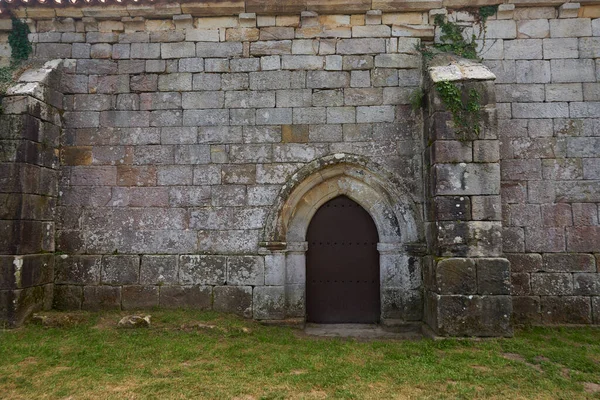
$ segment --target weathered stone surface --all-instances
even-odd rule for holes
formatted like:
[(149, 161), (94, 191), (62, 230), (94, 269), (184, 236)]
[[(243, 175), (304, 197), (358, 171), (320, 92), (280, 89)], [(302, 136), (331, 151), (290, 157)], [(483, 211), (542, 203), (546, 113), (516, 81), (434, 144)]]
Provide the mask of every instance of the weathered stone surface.
[(139, 266), (140, 260), (138, 256), (104, 256), (102, 259), (101, 282), (104, 284), (119, 285), (134, 284), (139, 282)]
[(440, 260), (435, 267), (435, 272), (436, 292), (446, 295), (451, 294), (473, 294), (477, 293), (477, 270), (473, 260), (464, 258), (448, 258), (450, 259)]
[(588, 324), (592, 322), (590, 297), (564, 296), (560, 297), (550, 296), (543, 296), (541, 299), (541, 308), (542, 322), (549, 324)]
[(285, 290), (284, 286), (264, 286), (262, 287), (256, 287), (253, 292), (253, 318), (260, 320), (279, 320), (285, 318)]
[(189, 309), (208, 310), (212, 309), (212, 293), (213, 291), (211, 286), (162, 286), (160, 289), (160, 307), (170, 309)]
[(179, 280), (181, 285), (223, 285), (226, 281), (226, 258), (219, 256), (207, 256), (185, 255), (179, 257)]
[(121, 287), (103, 286), (85, 286), (83, 289), (83, 298), (82, 309), (89, 311), (109, 310), (120, 309), (121, 307)]
[(216, 286), (214, 289), (214, 304), (213, 306), (215, 311), (237, 314), (242, 317), (251, 318), (253, 314), (253, 291), (251, 286)]
[(144, 316), (136, 315), (129, 315), (131, 316), (126, 316), (119, 320), (117, 327), (123, 329), (149, 328), (150, 328), (151, 324), (151, 316), (149, 315)]
[(177, 283), (178, 270), (177, 265), (177, 257), (172, 255), (166, 256), (153, 256), (149, 255), (147, 256), (142, 256), (140, 271), (140, 284), (145, 285), (161, 285), (166, 284), (168, 285)]
[(435, 315), (430, 317), (430, 326), (439, 334), (454, 336), (512, 336), (512, 327), (510, 319), (512, 312), (512, 300), (510, 296), (465, 296), (457, 295), (453, 296), (429, 294), (425, 299), (426, 308), (434, 310)]

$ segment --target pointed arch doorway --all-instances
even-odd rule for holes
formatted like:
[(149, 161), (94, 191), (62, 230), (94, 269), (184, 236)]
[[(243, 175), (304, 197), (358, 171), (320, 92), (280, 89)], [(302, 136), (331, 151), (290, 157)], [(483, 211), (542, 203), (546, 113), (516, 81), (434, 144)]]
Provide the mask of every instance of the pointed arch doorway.
[(341, 195), (330, 200), (319, 208), (311, 220), (307, 232), (308, 249), (306, 255), (306, 301), (307, 321), (319, 323), (379, 323), (381, 313), (380, 296), (380, 264), (377, 246), (379, 239), (376, 225), (368, 212), (357, 203), (345, 195)]

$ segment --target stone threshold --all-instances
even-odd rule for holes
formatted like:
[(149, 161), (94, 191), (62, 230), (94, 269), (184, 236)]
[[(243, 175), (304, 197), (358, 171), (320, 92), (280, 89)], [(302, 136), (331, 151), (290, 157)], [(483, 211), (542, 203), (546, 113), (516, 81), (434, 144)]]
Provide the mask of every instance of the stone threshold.
[(422, 329), (422, 323), (417, 323), (393, 326), (389, 326), (378, 324), (325, 324), (307, 323), (304, 329), (304, 333), (309, 336), (336, 338), (354, 338), (360, 340), (379, 340), (383, 339), (390, 340), (415, 340), (423, 338)]

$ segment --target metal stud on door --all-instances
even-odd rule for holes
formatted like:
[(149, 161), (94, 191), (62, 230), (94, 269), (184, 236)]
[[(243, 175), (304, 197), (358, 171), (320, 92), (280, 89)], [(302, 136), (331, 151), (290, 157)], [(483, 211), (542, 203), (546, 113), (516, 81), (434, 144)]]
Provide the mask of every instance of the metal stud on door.
[(306, 300), (307, 304), (307, 318), (308, 322), (327, 323), (373, 323), (379, 321), (380, 307), (379, 254), (377, 249), (378, 235), (376, 227), (370, 215), (358, 204), (346, 196), (340, 196), (329, 201), (317, 211), (310, 223), (307, 234), (308, 249), (307, 254)]

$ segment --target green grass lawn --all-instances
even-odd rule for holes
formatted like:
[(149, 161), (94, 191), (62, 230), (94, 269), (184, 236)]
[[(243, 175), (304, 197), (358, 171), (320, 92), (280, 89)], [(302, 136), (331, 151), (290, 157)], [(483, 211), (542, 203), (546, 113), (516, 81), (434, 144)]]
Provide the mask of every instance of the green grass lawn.
[(300, 399), (344, 398), (367, 399), (465, 399), (480, 398), (503, 399), (579, 399), (600, 398), (600, 354), (600, 328), (534, 328), (517, 332), (514, 339), (464, 340), (362, 341), (305, 337), (299, 330), (268, 326), (214, 313), (155, 311), (152, 315), (153, 325), (151, 329), (119, 330), (115, 327), (121, 313), (84, 314), (82, 322), (61, 327), (45, 327), (31, 324), (18, 330), (0, 331), (0, 398), (18, 399), (47, 398), (100, 399), (121, 398)]

